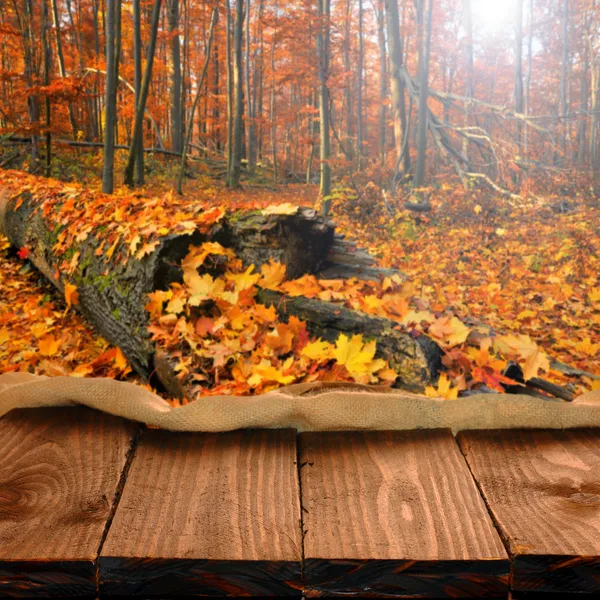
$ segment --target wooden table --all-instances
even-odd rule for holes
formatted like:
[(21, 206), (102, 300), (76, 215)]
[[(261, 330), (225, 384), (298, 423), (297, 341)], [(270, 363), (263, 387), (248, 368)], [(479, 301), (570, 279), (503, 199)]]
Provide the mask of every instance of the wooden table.
[(307, 433), (298, 435), (292, 430), (243, 431), (223, 434), (177, 434), (152, 430), (83, 408), (15, 410), (0, 420), (0, 597), (104, 597), (130, 595), (163, 598), (181, 595), (232, 595), (434, 597), (505, 597), (533, 592), (600, 593), (600, 430), (463, 432), (455, 439), (449, 431)]

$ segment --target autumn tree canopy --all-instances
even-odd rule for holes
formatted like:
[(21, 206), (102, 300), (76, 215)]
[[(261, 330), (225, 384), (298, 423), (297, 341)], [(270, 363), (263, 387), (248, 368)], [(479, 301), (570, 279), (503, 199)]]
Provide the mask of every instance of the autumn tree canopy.
[[(51, 171), (51, 143), (105, 144), (105, 178), (111, 179), (112, 148), (131, 147), (125, 176), (130, 185), (143, 179), (143, 170), (133, 171), (143, 160), (143, 149), (159, 149), (181, 154), (186, 137), (188, 156), (227, 161), (230, 185), (238, 186), (241, 166), (252, 171), (258, 165), (270, 169), (273, 180), (313, 181), (322, 170), (322, 194), (329, 197), (331, 184), (357, 171), (383, 181), (413, 179), (418, 189), (450, 174), (466, 186), (487, 185), (499, 192), (518, 194), (541, 179), (555, 183), (572, 179), (573, 171), (588, 176), (598, 157), (599, 9), (595, 0), (515, 0), (508, 2), (457, 0), (330, 0), (281, 2), (261, 0), (218, 2), (187, 0), (108, 0), (27, 0), (23, 3), (7, 2), (0, 7), (1, 135), (30, 140), (30, 168)], [(140, 144), (133, 143), (138, 106)], [(4, 149), (3, 154), (8, 163), (12, 154)]]

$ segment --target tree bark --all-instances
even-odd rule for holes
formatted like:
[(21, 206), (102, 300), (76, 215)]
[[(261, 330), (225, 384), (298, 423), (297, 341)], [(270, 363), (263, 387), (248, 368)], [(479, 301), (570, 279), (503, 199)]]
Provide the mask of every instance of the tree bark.
[(395, 148), (398, 160), (402, 159), (404, 173), (410, 173), (411, 164), (409, 147), (403, 152), (404, 144), (408, 142), (408, 127), (404, 84), (401, 75), (401, 71), (403, 67), (403, 43), (401, 38), (398, 5), (398, 0), (385, 0), (386, 19), (388, 35), (390, 66), (390, 73), (392, 100), (392, 108), (394, 120)]
[[(474, 68), (473, 47), (473, 34), (472, 19), (471, 0), (463, 0), (464, 23), (466, 40), (465, 47), (465, 70), (466, 74), (465, 89), (465, 97), (472, 98), (474, 94), (473, 72)], [(465, 108), (464, 126), (468, 128), (471, 107), (468, 104)], [(468, 160), (469, 156), (469, 145), (468, 140), (463, 139), (463, 154)], [(451, 94), (451, 86), (449, 86), (449, 91)]]
[(235, 188), (240, 187), (243, 133), (243, 79), (242, 56), (243, 31), (244, 17), (244, 0), (235, 0), (236, 9), (235, 16), (233, 47), (233, 100), (234, 116), (233, 133), (232, 162), (230, 171), (227, 183), (228, 187)]
[(423, 16), (423, 26), (422, 45), (420, 54), (419, 85), (419, 98), (417, 142), (417, 160), (413, 187), (416, 189), (423, 187), (425, 180), (426, 157), (427, 147), (428, 115), (428, 91), (429, 63), (432, 21), (433, 0), (421, 0), (424, 4), (425, 13)]
[(169, 0), (168, 15), (169, 32), (171, 36), (170, 44), (171, 56), (171, 91), (170, 95), (171, 101), (171, 128), (172, 150), (178, 153), (182, 151), (183, 143), (182, 112), (181, 85), (181, 56), (179, 34), (178, 30), (179, 26), (179, 0)]
[[(62, 45), (62, 40), (58, 13), (57, 0), (52, 0), (52, 12), (53, 26), (55, 30), (57, 55), (60, 76), (64, 79), (66, 77), (66, 73), (64, 55)], [(75, 117), (74, 107), (72, 102), (68, 102), (69, 121), (70, 121), (74, 141), (77, 139), (78, 126)]]
[(328, 215), (330, 208), (331, 181), (330, 152), (329, 93), (328, 88), (329, 65), (330, 27), (330, 0), (318, 0), (318, 13), (319, 21), (317, 31), (317, 53), (319, 69), (319, 103), (320, 125), (320, 195), (323, 200), (322, 207), (323, 215)]
[(387, 61), (385, 31), (385, 21), (384, 4), (383, 0), (379, 0), (379, 5), (377, 11), (377, 31), (379, 54), (379, 103), (378, 118), (379, 140), (379, 152), (381, 166), (385, 165), (386, 157), (387, 135), (387, 110), (385, 101), (388, 93), (387, 86)]
[(212, 13), (209, 35), (206, 49), (205, 60), (200, 78), (197, 85), (196, 95), (190, 112), (188, 125), (186, 129), (186, 136), (182, 151), (180, 166), (176, 186), (178, 194), (183, 194), (183, 181), (185, 173), (186, 159), (193, 129), (193, 123), (196, 108), (200, 98), (203, 85), (206, 75), (211, 56), (211, 51), (213, 40), (215, 26), (218, 18), (218, 10), (215, 6)]
[(104, 145), (102, 191), (108, 194), (112, 194), (114, 187), (114, 156), (116, 109), (116, 93), (117, 83), (115, 38), (116, 34), (116, 13), (118, 0), (106, 0), (106, 72), (105, 95), (105, 110)]
[(563, 0), (562, 31), (561, 41), (562, 45), (560, 88), (560, 105), (562, 136), (562, 145), (563, 161), (566, 161), (567, 137), (567, 116), (568, 112), (567, 97), (567, 67), (569, 58), (568, 45), (569, 2), (568, 0)]
[[(133, 13), (134, 55), (134, 106), (137, 106), (141, 96), (142, 76), (142, 53), (140, 0), (133, 0)], [(143, 127), (138, 133), (140, 138), (137, 142), (137, 154), (135, 160), (135, 183), (139, 186), (144, 184), (144, 167), (143, 144)]]
[(225, 0), (226, 20), (226, 51), (227, 73), (227, 176), (228, 180), (232, 169), (233, 131), (233, 80), (231, 42), (231, 10), (229, 0)]
[[(514, 76), (515, 110), (518, 114), (523, 112), (524, 99), (523, 86), (522, 59), (523, 34), (522, 29), (523, 0), (516, 0), (515, 5), (515, 55)], [(521, 152), (523, 133), (522, 135), (523, 126), (521, 121), (517, 121), (517, 142), (518, 152)]]
[(132, 141), (124, 176), (125, 184), (130, 187), (134, 187), (134, 173), (136, 158), (139, 154), (139, 146), (141, 143), (141, 136), (143, 125), (143, 119), (149, 90), (155, 52), (161, 4), (163, 0), (155, 0), (152, 13), (151, 36), (148, 51), (146, 66), (140, 92), (139, 102), (136, 104), (135, 119)]
[(364, 137), (363, 126), (363, 83), (364, 61), (364, 47), (363, 18), (363, 0), (358, 0), (358, 24), (359, 46), (357, 73), (357, 170), (360, 171), (362, 167), (363, 137)]

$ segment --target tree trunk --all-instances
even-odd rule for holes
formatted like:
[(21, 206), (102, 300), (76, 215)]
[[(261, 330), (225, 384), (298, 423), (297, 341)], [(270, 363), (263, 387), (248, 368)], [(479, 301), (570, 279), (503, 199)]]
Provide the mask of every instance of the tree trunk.
[(139, 154), (139, 147), (142, 141), (142, 135), (143, 121), (147, 98), (148, 96), (155, 52), (161, 4), (163, 0), (155, 0), (152, 13), (151, 34), (150, 42), (148, 47), (146, 67), (144, 73), (140, 94), (139, 101), (136, 105), (134, 128), (130, 150), (124, 176), (125, 184), (130, 187), (134, 187), (134, 172), (136, 159)]
[[(318, 273), (326, 264), (334, 244), (334, 231), (332, 223), (318, 216), (315, 210), (301, 208), (296, 215), (263, 215), (254, 211), (246, 213), (238, 212), (227, 216), (201, 235), (198, 231), (192, 235), (167, 235), (159, 239), (159, 246), (141, 259), (121, 260), (128, 252), (127, 244), (117, 247), (109, 258), (104, 252), (97, 253), (104, 237), (91, 235), (77, 247), (79, 260), (75, 271), (69, 274), (60, 268), (65, 256), (54, 255), (53, 248), (56, 241), (56, 233), (44, 218), (44, 210), (35, 210), (41, 203), (30, 191), (11, 191), (0, 204), (0, 232), (6, 235), (14, 247), (28, 247), (33, 264), (63, 293), (66, 282), (76, 285), (79, 298), (77, 308), (105, 339), (121, 348), (133, 367), (141, 376), (148, 378), (156, 370), (155, 354), (156, 348), (148, 333), (147, 294), (182, 280), (181, 261), (192, 246), (211, 239), (232, 248), (245, 265), (254, 264), (258, 267), (272, 259), (286, 265), (288, 276), (294, 278), (306, 273)], [(441, 362), (440, 349), (423, 335), (417, 338), (396, 329), (397, 323), (325, 302), (301, 297), (287, 297), (276, 292), (259, 290), (259, 301), (276, 307), (282, 317), (293, 315), (306, 320), (310, 331), (329, 340), (335, 340), (340, 333), (361, 334), (368, 338), (377, 340), (377, 355), (387, 359), (399, 375), (399, 386), (419, 392), (436, 378)], [(162, 382), (169, 392), (177, 391), (169, 385), (169, 376), (164, 376)]]
[(201, 95), (201, 92), (210, 60), (215, 26), (218, 18), (218, 10), (215, 6), (212, 13), (209, 35), (207, 44), (204, 63), (201, 75), (197, 85), (196, 95), (190, 112), (188, 125), (186, 131), (186, 135), (181, 157), (180, 167), (177, 180), (176, 188), (178, 194), (183, 194), (183, 180), (185, 173), (186, 159), (193, 129), (193, 124), (195, 112)]
[[(140, 0), (133, 0), (133, 13), (134, 55), (134, 106), (137, 106), (140, 100), (142, 80), (142, 52)], [(137, 154), (135, 160), (135, 183), (139, 186), (144, 184), (144, 167), (143, 144), (143, 126), (139, 132), (140, 138), (137, 143)]]
[(317, 30), (317, 51), (319, 70), (319, 103), (320, 125), (320, 171), (321, 175), (320, 182), (320, 195), (323, 200), (322, 207), (323, 214), (328, 215), (330, 208), (331, 181), (330, 152), (329, 93), (328, 89), (330, 30), (330, 0), (318, 0), (318, 12), (319, 22)]
[(233, 49), (233, 70), (234, 118), (233, 133), (232, 164), (228, 179), (228, 187), (236, 188), (240, 187), (243, 133), (243, 80), (242, 57), (243, 28), (244, 20), (244, 0), (236, 0), (235, 4), (236, 8), (235, 15)]
[[(473, 47), (473, 34), (472, 21), (471, 0), (463, 0), (464, 23), (466, 43), (465, 44), (465, 70), (466, 74), (465, 89), (465, 96), (471, 99), (474, 95), (474, 91), (473, 72), (474, 68)], [(469, 119), (471, 106), (467, 103), (464, 118), (464, 126), (469, 128)], [(463, 147), (462, 149), (464, 157), (468, 159), (469, 155), (469, 144), (467, 139), (463, 139)]]
[(561, 71), (560, 84), (560, 105), (562, 136), (562, 142), (563, 164), (566, 160), (567, 138), (567, 117), (568, 113), (567, 98), (567, 66), (569, 58), (568, 47), (568, 33), (569, 11), (569, 0), (563, 0), (562, 31), (561, 41), (562, 45)]
[(427, 149), (428, 113), (428, 92), (429, 62), (432, 19), (433, 0), (420, 0), (427, 3), (424, 6), (423, 25), (424, 31), (422, 37), (422, 45), (420, 54), (419, 85), (419, 104), (417, 142), (417, 160), (413, 187), (416, 189), (423, 187), (425, 182), (426, 155)]
[[(522, 55), (523, 37), (522, 26), (523, 0), (516, 0), (515, 5), (515, 57), (514, 74), (515, 112), (522, 114), (524, 105), (522, 62)], [(522, 132), (523, 126), (521, 120), (517, 120), (517, 142), (518, 152), (521, 152), (522, 142)]]
[(359, 45), (359, 49), (357, 71), (357, 170), (360, 171), (362, 167), (363, 137), (364, 136), (363, 127), (363, 82), (364, 60), (364, 46), (363, 23), (363, 0), (358, 0), (358, 23)]
[[(44, 86), (50, 86), (51, 57), (51, 47), (48, 34), (49, 26), (49, 20), (47, 0), (42, 0), (42, 42), (44, 61)], [(46, 177), (50, 177), (52, 169), (51, 120), (51, 108), (50, 97), (46, 94), (45, 100), (46, 134), (45, 133), (46, 143), (46, 158), (45, 171)]]
[(182, 117), (181, 80), (181, 58), (179, 32), (179, 0), (169, 0), (168, 13), (169, 34), (171, 35), (170, 45), (171, 53), (171, 128), (172, 150), (178, 153), (182, 151), (183, 143)]
[(114, 187), (114, 156), (116, 109), (116, 92), (117, 84), (115, 39), (116, 33), (116, 13), (118, 0), (106, 0), (106, 63), (105, 108), (104, 145), (102, 191), (108, 194), (112, 194)]
[[(529, 115), (531, 111), (531, 86), (533, 54), (533, 16), (534, 0), (529, 0), (529, 20), (527, 66), (525, 89), (525, 115)], [(524, 133), (524, 155), (529, 158), (529, 129), (526, 125)]]
[[(248, 170), (253, 171), (255, 164), (255, 134), (254, 111), (251, 80), (251, 67), (257, 64), (251, 65), (250, 43), (251, 41), (250, 0), (246, 0), (246, 27), (245, 50), (245, 85), (247, 133), (246, 138), (246, 155), (248, 163)], [(254, 80), (256, 80), (256, 72), (254, 72)]]
[[(60, 26), (57, 4), (57, 0), (52, 0), (52, 12), (53, 26), (55, 30), (56, 40), (56, 47), (60, 78), (66, 78), (66, 73)], [(74, 141), (77, 139), (78, 128), (75, 116), (74, 108), (72, 102), (68, 102), (69, 121), (70, 121)]]
[(232, 167), (233, 133), (233, 80), (231, 42), (231, 12), (229, 0), (225, 0), (226, 16), (226, 51), (227, 73), (227, 179), (229, 179)]
[(403, 44), (400, 32), (400, 27), (398, 7), (398, 0), (385, 0), (386, 17), (390, 60), (390, 73), (392, 100), (392, 108), (394, 120), (394, 131), (396, 152), (398, 161), (402, 158), (404, 172), (409, 174), (411, 166), (409, 147), (403, 152), (405, 141), (408, 142), (408, 127), (404, 84), (400, 73), (403, 67)]
[(387, 87), (387, 61), (385, 31), (385, 21), (384, 4), (383, 0), (379, 0), (379, 7), (377, 13), (377, 30), (379, 54), (379, 101), (378, 118), (379, 140), (379, 152), (381, 166), (385, 165), (386, 157), (387, 135), (387, 111), (386, 107)]

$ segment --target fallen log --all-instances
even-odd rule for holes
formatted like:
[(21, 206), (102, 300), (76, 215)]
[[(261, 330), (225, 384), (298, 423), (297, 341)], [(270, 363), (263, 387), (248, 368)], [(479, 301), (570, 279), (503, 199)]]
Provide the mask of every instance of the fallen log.
[(393, 386), (417, 392), (421, 391), (435, 378), (441, 367), (441, 355), (439, 347), (427, 336), (414, 337), (402, 330), (397, 322), (384, 318), (367, 314), (328, 302), (301, 296), (290, 297), (280, 292), (261, 289), (256, 297), (260, 303), (275, 307), (282, 319), (292, 315), (306, 322), (310, 333), (327, 341), (334, 342), (342, 333), (361, 334), (367, 338), (377, 340), (377, 349), (376, 356), (385, 360), (398, 375), (398, 379)]
[[(141, 251), (131, 253), (131, 241), (115, 239), (118, 223), (103, 221), (78, 236), (66, 253), (59, 246), (64, 231), (77, 232), (77, 221), (70, 221), (73, 210), (60, 210), (77, 192), (76, 188), (53, 187), (53, 201), (44, 200), (31, 184), (20, 191), (13, 188), (0, 192), (0, 232), (5, 234), (15, 248), (24, 249), (32, 263), (63, 295), (67, 285), (76, 286), (78, 297), (77, 308), (102, 336), (121, 349), (135, 370), (146, 379), (155, 374), (163, 386), (174, 395), (186, 396), (171, 372), (169, 357), (157, 361), (156, 348), (148, 332), (149, 317), (145, 309), (150, 292), (168, 289), (173, 282), (182, 282), (181, 262), (192, 246), (213, 240), (228, 248), (232, 248), (245, 265), (255, 264), (257, 268), (272, 259), (285, 265), (289, 279), (308, 273), (314, 274), (344, 270), (353, 278), (363, 269), (373, 278), (392, 273), (372, 266), (373, 261), (364, 251), (356, 250), (348, 253), (343, 263), (336, 263), (336, 253), (343, 245), (334, 242), (334, 225), (311, 209), (301, 208), (292, 214), (280, 214), (267, 211), (238, 211), (209, 220), (201, 210), (197, 214), (198, 227), (182, 233), (173, 232), (138, 241)], [(440, 364), (440, 349), (426, 337), (416, 338), (393, 328), (396, 323), (324, 302), (302, 298), (291, 298), (264, 290), (259, 293), (259, 301), (274, 304), (283, 320), (292, 314), (306, 321), (310, 332), (332, 341), (342, 333), (361, 333), (366, 339), (377, 339), (378, 356), (387, 360), (399, 376), (398, 384), (416, 392), (436, 380)], [(352, 265), (349, 257), (354, 253), (359, 258), (358, 265)], [(170, 199), (174, 204), (184, 200)]]
[[(264, 215), (259, 211), (248, 212), (238, 211), (226, 216), (204, 231), (197, 230), (182, 235), (170, 234), (159, 237), (154, 248), (138, 260), (128, 256), (126, 245), (117, 243), (109, 257), (103, 247), (104, 225), (63, 256), (58, 256), (54, 250), (61, 228), (50, 226), (43, 208), (30, 191), (13, 194), (6, 191), (0, 195), (0, 230), (16, 249), (24, 248), (30, 260), (43, 275), (64, 295), (66, 283), (76, 285), (79, 301), (78, 308), (89, 322), (110, 342), (120, 347), (137, 372), (147, 379), (153, 369), (154, 348), (147, 333), (148, 315), (145, 309), (147, 294), (159, 289), (167, 289), (170, 284), (181, 279), (180, 262), (192, 246), (207, 241), (215, 241), (232, 248), (244, 263), (259, 266), (271, 259), (284, 263), (292, 277), (315, 272), (325, 262), (333, 237), (333, 226), (310, 209), (299, 209), (295, 215)], [(65, 273), (65, 266), (77, 253), (77, 264), (73, 272)]]

